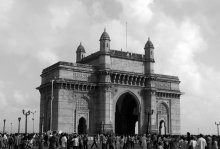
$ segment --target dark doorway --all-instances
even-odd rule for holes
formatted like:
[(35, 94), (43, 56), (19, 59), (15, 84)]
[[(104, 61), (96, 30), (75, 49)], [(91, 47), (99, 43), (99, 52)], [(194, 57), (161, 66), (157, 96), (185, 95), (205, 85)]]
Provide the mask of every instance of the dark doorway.
[(120, 135), (123, 134), (135, 134), (135, 125), (138, 120), (138, 115), (139, 113), (138, 106), (135, 99), (131, 94), (127, 93), (126, 93), (122, 95), (121, 95), (117, 102), (116, 106), (115, 119), (115, 133)]
[(86, 129), (87, 131), (87, 127), (85, 118), (81, 117), (79, 120), (78, 129), (78, 134), (83, 134), (87, 133)]
[(159, 130), (159, 134), (162, 135), (166, 135), (166, 126), (164, 121), (162, 120), (160, 121)]

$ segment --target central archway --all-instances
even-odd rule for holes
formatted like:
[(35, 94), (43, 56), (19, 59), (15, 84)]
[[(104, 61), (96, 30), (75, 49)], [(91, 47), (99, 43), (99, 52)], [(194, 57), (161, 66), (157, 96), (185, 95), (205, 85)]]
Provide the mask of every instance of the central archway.
[(86, 123), (86, 119), (82, 117), (79, 119), (78, 130), (78, 134), (84, 134), (88, 132), (86, 132), (87, 128)]
[(134, 96), (129, 93), (123, 93), (119, 98), (116, 104), (115, 119), (115, 133), (118, 134), (135, 134), (135, 125), (138, 120), (139, 113), (138, 106), (137, 102)]

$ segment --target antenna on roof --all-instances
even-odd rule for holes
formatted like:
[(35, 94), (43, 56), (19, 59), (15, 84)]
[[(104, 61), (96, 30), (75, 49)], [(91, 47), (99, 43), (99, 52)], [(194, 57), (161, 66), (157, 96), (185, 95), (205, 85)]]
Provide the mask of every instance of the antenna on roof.
[(127, 50), (127, 20), (126, 22), (126, 52)]

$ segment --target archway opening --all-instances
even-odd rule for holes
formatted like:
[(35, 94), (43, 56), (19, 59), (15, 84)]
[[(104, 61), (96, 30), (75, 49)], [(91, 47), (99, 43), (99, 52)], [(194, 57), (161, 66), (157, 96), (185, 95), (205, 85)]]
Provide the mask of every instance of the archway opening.
[(166, 126), (164, 121), (162, 120), (160, 121), (159, 130), (159, 134), (162, 135), (166, 135)]
[(163, 134), (161, 135), (169, 133), (169, 119), (168, 112), (168, 108), (165, 103), (159, 103), (157, 106), (157, 112), (158, 116), (157, 114), (157, 119), (159, 130), (159, 134)]
[(118, 134), (135, 134), (135, 125), (138, 120), (139, 113), (138, 106), (136, 100), (131, 94), (127, 93), (126, 93), (122, 95), (121, 95), (118, 100), (116, 104), (115, 121), (115, 133)]
[(86, 119), (82, 117), (79, 119), (78, 130), (78, 134), (84, 134), (88, 132), (86, 132), (87, 130)]

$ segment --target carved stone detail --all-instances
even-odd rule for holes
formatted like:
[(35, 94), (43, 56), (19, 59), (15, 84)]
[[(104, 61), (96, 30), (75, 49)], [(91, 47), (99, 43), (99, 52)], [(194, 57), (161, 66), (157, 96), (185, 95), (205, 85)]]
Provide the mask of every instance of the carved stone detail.
[(160, 89), (164, 89), (169, 90), (171, 89), (171, 84), (167, 82), (155, 82), (155, 84), (156, 88)]

